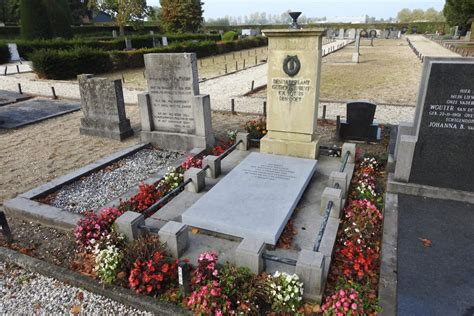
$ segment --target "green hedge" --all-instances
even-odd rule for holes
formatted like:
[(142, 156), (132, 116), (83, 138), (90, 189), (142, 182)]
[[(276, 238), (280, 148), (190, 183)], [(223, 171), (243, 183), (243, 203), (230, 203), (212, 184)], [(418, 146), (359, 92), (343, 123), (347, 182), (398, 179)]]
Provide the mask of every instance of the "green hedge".
[(87, 47), (77, 47), (70, 50), (60, 50), (42, 49), (34, 52), (30, 55), (34, 70), (40, 78), (56, 79), (60, 80), (74, 78), (77, 74), (86, 73), (98, 73), (107, 71), (111, 69), (111, 63), (109, 54), (102, 50), (94, 49)]
[[(115, 39), (101, 40), (79, 39), (67, 40), (62, 39), (46, 40), (35, 40), (31, 41), (23, 40), (16, 40), (16, 42), (20, 56), (29, 59), (28, 55), (37, 50), (45, 49), (68, 50), (77, 47), (87, 47), (101, 49), (108, 51), (113, 50), (121, 50), (125, 49), (125, 43), (124, 38), (119, 38)], [(167, 36), (169, 43), (193, 40), (201, 41), (214, 40), (221, 40), (221, 35), (196, 34), (171, 34)], [(153, 37), (161, 40), (162, 35), (154, 35), (133, 36), (129, 37), (132, 41), (133, 47), (138, 49), (143, 48), (153, 48)], [(0, 41), (0, 45), (10, 41)]]
[(53, 79), (71, 79), (82, 73), (91, 73), (96, 74), (109, 71), (144, 67), (144, 54), (155, 53), (172, 53), (195, 52), (199, 58), (239, 50), (263, 46), (267, 44), (267, 39), (262, 37), (256, 37), (254, 38), (248, 38), (231, 42), (218, 42), (210, 41), (194, 42), (190, 41), (184, 42), (175, 42), (166, 47), (147, 49), (146, 48), (129, 51), (107, 51), (85, 47), (75, 48), (71, 50), (65, 50), (43, 49), (33, 52), (30, 56), (33, 66), (34, 71), (42, 78)]
[(0, 45), (0, 64), (8, 63), (10, 59), (10, 53), (9, 49), (7, 45)]

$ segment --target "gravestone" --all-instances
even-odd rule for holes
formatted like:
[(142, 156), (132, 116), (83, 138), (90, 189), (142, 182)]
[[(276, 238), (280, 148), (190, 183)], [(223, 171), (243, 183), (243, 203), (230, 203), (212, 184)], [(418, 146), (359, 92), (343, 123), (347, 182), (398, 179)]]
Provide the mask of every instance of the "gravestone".
[(15, 92), (3, 90), (0, 90), (0, 106), (1, 106), (22, 101), (23, 101), (28, 99), (32, 97), (26, 95)]
[(400, 125), (395, 153), (396, 159), (394, 179), (399, 182), (458, 190), (470, 192), (474, 192), (474, 145), (474, 58), (455, 58), (425, 57), (423, 67), (422, 79), (413, 123), (404, 123)]
[(346, 109), (347, 121), (341, 121), (340, 132), (339, 137), (345, 140), (354, 140), (376, 142), (378, 139), (378, 134), (379, 128), (377, 124), (374, 124), (374, 118), (376, 109), (376, 105), (365, 101), (357, 101), (353, 102), (347, 103)]
[(252, 153), (187, 210), (182, 216), (182, 222), (190, 226), (232, 236), (261, 240), (268, 244), (275, 245), (287, 222), (315, 171), (317, 161), (313, 160), (258, 153)]
[(48, 119), (80, 110), (81, 107), (79, 103), (70, 101), (35, 98), (34, 99), (6, 105), (0, 107), (0, 129), (4, 128), (5, 129), (17, 128), (43, 121)]
[(97, 136), (121, 140), (134, 134), (131, 128), (129, 119), (126, 118), (125, 107), (121, 80), (111, 80), (104, 78), (95, 78), (89, 74), (78, 75), (79, 88), (80, 90), (82, 110), (85, 118), (81, 118), (80, 134), (84, 135)]
[(269, 40), (268, 57), (269, 64), (268, 68), (267, 111), (267, 133), (260, 143), (261, 152), (314, 159), (318, 156), (319, 146), (319, 137), (316, 133), (318, 104), (320, 92), (322, 43), (323, 29), (316, 28), (312, 29), (279, 29), (263, 31)]
[(334, 29), (327, 29), (326, 32), (326, 37), (331, 39), (335, 37), (335, 33)]
[(160, 47), (161, 45), (160, 41), (154, 37), (152, 39), (153, 43), (153, 47)]
[(199, 85), (197, 69), (197, 61), (195, 53), (170, 54), (162, 53), (158, 54), (145, 54), (145, 63), (148, 93), (138, 94), (142, 126), (141, 139), (146, 142), (150, 142), (162, 148), (174, 150), (190, 150), (197, 147), (204, 148), (213, 146), (214, 140), (212, 132), (210, 102), (209, 95), (200, 95), (199, 90)]
[(112, 31), (112, 36), (113, 38), (117, 38), (117, 31), (115, 30)]
[(166, 36), (163, 36), (162, 39), (162, 45), (164, 46), (168, 46), (168, 40)]
[(367, 38), (368, 36), (368, 32), (365, 30), (361, 30), (359, 34), (360, 34), (360, 37), (364, 37)]
[(454, 36), (455, 37), (459, 37), (459, 26), (455, 26), (454, 31), (453, 37)]
[(10, 52), (10, 62), (21, 61), (21, 58), (19, 54), (17, 44), (15, 43), (8, 43), (7, 45)]
[(339, 39), (344, 39), (345, 31), (342, 27), (339, 31), (338, 36)]
[(413, 26), (412, 29), (412, 34), (417, 34), (417, 26)]
[(359, 32), (356, 33), (355, 46), (355, 51), (352, 55), (352, 62), (355, 63), (359, 63), (360, 51), (360, 37)]
[(132, 40), (127, 38), (125, 38), (125, 50), (131, 50), (133, 49), (132, 44)]
[(154, 31), (152, 30), (150, 30), (149, 33), (150, 35), (154, 35)]

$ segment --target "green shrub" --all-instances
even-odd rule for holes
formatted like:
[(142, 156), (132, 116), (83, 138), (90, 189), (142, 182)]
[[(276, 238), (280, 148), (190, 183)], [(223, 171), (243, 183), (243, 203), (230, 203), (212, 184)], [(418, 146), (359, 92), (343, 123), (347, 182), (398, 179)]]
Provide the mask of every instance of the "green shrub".
[(51, 36), (50, 25), (47, 12), (44, 6), (43, 1), (37, 0), (33, 1), (29, 0), (21, 0), (20, 4), (21, 22), (21, 37), (25, 39), (35, 39), (50, 38)]
[(7, 45), (0, 45), (0, 64), (8, 63), (10, 59), (10, 53), (9, 49)]
[(229, 42), (237, 39), (239, 34), (233, 31), (228, 31), (222, 35), (222, 40), (226, 42)]
[(30, 54), (30, 58), (33, 64), (33, 68), (40, 78), (54, 79), (57, 80), (73, 78), (79, 74), (88, 73), (94, 74), (109, 71), (113, 68), (108, 53), (102, 50), (94, 49), (86, 47), (78, 47), (70, 50), (64, 50), (42, 49), (34, 52)]

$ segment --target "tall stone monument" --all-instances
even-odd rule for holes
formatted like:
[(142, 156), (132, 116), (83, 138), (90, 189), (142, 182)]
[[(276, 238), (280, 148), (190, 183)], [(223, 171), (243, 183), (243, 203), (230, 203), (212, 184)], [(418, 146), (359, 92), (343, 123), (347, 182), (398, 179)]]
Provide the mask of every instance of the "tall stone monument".
[(267, 134), (261, 141), (261, 152), (268, 153), (314, 159), (318, 156), (319, 146), (319, 138), (316, 133), (318, 107), (320, 92), (320, 81), (323, 29), (318, 28), (306, 29), (292, 28), (287, 29), (264, 30), (263, 33), (268, 37), (269, 43), (268, 72), (268, 83), (267, 98), (268, 102), (267, 119)]
[(81, 106), (84, 116), (81, 120), (80, 133), (86, 135), (105, 137), (120, 140), (133, 135), (133, 131), (130, 125), (130, 121), (126, 117), (124, 100), (121, 80), (112, 80), (104, 78), (95, 78), (90, 74), (78, 75), (79, 86), (81, 98)]
[(425, 57), (424, 65), (414, 122), (400, 124), (395, 151), (396, 166), (389, 189), (395, 192), (419, 195), (429, 192), (436, 196), (442, 195), (459, 196), (459, 191), (474, 193), (474, 68), (474, 58), (455, 58)]
[(212, 133), (210, 102), (209, 95), (200, 95), (199, 88), (196, 53), (175, 53), (163, 54), (145, 54), (146, 75), (149, 91), (138, 95), (142, 127), (141, 137), (142, 141), (150, 142), (159, 147), (174, 150), (190, 150), (197, 147), (204, 148), (214, 146), (214, 137)]

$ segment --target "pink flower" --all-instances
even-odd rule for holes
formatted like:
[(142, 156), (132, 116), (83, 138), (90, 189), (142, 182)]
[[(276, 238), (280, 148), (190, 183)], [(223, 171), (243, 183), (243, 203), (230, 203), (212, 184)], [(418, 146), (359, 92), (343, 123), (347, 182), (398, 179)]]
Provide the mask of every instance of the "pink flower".
[(355, 310), (356, 310), (358, 306), (357, 305), (356, 303), (353, 303), (351, 306), (352, 309)]

